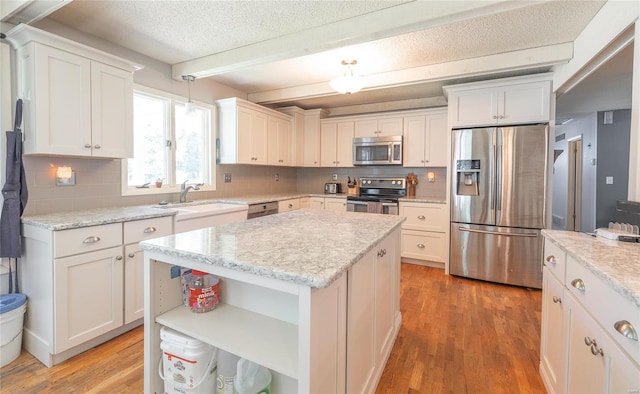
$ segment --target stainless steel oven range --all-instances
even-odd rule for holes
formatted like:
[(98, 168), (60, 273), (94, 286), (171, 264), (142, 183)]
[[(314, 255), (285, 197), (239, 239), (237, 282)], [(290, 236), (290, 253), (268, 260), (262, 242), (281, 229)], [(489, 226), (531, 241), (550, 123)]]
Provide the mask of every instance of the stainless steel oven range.
[(398, 198), (406, 196), (406, 179), (403, 177), (394, 178), (386, 177), (377, 177), (375, 178), (360, 178), (359, 183), (359, 189), (360, 191), (358, 196), (347, 196), (347, 211), (397, 215), (399, 214), (398, 203)]

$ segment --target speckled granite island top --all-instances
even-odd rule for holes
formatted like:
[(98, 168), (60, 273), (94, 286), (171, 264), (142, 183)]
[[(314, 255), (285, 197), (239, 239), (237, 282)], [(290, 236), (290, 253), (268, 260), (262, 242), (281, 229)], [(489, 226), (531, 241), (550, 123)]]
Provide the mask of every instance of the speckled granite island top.
[(640, 243), (627, 243), (604, 239), (577, 232), (550, 230), (542, 230), (542, 234), (549, 240), (575, 258), (580, 263), (609, 284), (615, 290), (633, 302), (636, 306), (640, 307)]
[(175, 215), (177, 210), (160, 209), (147, 206), (134, 206), (132, 207), (124, 207), (95, 209), (84, 211), (77, 211), (25, 216), (21, 218), (22, 223), (55, 231), (107, 224), (127, 221), (147, 219)]
[(405, 219), (399, 216), (341, 212), (331, 212), (302, 209), (240, 222), (153, 239), (140, 243), (142, 249), (192, 261), (218, 265), (226, 268), (318, 288), (327, 287), (336, 279), (402, 223)]

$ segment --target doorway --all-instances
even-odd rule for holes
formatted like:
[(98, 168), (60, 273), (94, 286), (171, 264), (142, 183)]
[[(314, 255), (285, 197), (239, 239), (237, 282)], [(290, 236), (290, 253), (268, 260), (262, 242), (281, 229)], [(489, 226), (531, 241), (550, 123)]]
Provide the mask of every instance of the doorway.
[(581, 229), (581, 216), (582, 194), (582, 136), (568, 140), (568, 181), (567, 204), (567, 213), (566, 230), (579, 232)]

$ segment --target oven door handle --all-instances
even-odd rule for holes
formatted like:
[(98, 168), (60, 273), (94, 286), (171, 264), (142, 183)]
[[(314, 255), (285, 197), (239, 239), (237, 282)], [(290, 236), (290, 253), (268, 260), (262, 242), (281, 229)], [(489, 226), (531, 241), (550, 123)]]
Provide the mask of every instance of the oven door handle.
[[(358, 201), (348, 200), (347, 202), (348, 204), (361, 205), (366, 205), (369, 203), (365, 201)], [(385, 202), (381, 203), (383, 207), (390, 206), (395, 206), (398, 204), (394, 203), (388, 202)], [(370, 202), (374, 202), (376, 201), (372, 201)]]

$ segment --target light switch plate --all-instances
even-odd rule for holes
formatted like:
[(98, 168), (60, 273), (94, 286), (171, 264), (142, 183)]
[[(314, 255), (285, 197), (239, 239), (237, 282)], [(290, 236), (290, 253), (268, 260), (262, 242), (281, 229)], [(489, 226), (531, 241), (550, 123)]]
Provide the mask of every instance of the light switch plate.
[(333, 175), (332, 173), (332, 179), (333, 181), (337, 181), (338, 179), (338, 174), (334, 173)]
[(230, 183), (231, 181), (231, 173), (225, 173), (224, 176), (224, 182), (226, 183)]
[(605, 181), (606, 184), (610, 185), (614, 183), (613, 178), (613, 176), (606, 176)]

